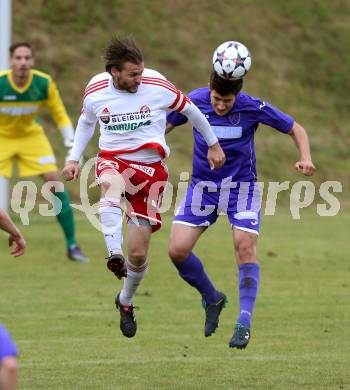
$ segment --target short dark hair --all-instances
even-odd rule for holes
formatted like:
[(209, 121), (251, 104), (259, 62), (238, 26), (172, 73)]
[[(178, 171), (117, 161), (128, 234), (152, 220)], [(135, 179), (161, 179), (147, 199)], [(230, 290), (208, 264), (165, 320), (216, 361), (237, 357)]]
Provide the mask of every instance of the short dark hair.
[(210, 76), (210, 80), (209, 87), (210, 85), (210, 90), (214, 90), (220, 94), (220, 95), (225, 96), (230, 94), (234, 94), (236, 96), (241, 90), (243, 86), (243, 79), (233, 80), (231, 80), (225, 79), (217, 75), (217, 73), (213, 70)]
[(11, 58), (13, 55), (15, 50), (20, 47), (25, 47), (29, 48), (33, 53), (33, 50), (32, 45), (28, 42), (24, 41), (22, 42), (18, 42), (13, 44), (9, 47), (9, 51)]
[(134, 64), (141, 64), (143, 61), (143, 57), (142, 53), (131, 36), (129, 36), (123, 39), (116, 37), (112, 38), (112, 39), (105, 51), (104, 60), (105, 58), (105, 67), (106, 71), (110, 73), (112, 67), (116, 68), (119, 71), (121, 71), (125, 62), (130, 62)]

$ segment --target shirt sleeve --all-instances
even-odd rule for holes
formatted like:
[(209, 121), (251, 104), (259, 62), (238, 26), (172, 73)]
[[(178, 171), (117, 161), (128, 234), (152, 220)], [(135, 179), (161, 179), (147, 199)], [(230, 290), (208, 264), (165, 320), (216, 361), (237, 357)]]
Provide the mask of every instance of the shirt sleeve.
[(85, 97), (83, 101), (83, 104), (81, 112), (81, 116), (83, 116), (86, 121), (89, 122), (94, 123), (94, 126), (97, 122), (97, 117), (94, 111), (93, 106), (93, 102), (91, 98), (89, 97)]
[(75, 133), (73, 146), (68, 159), (70, 160), (79, 161), (81, 157), (89, 142), (93, 136), (95, 129), (97, 118), (92, 109), (91, 104), (89, 98), (85, 98), (83, 103), (83, 107), (78, 122)]
[(197, 129), (197, 131), (201, 134), (208, 146), (211, 146), (218, 142), (218, 140), (208, 121), (203, 114), (195, 104), (186, 104), (182, 112), (183, 112), (191, 123), (193, 127)]
[(55, 82), (50, 78), (48, 89), (48, 97), (46, 105), (49, 110), (56, 125), (60, 129), (68, 126), (72, 127), (71, 121), (67, 113), (61, 98), (57, 87)]
[(190, 99), (180, 91), (176, 90), (175, 98), (170, 106), (168, 106), (168, 109), (172, 110), (172, 117), (167, 116), (168, 122), (176, 126), (186, 123), (187, 119), (197, 131), (201, 134), (208, 146), (210, 146), (218, 142), (218, 140), (208, 121), (196, 105), (192, 103)]
[(162, 102), (163, 108), (167, 110), (179, 112), (183, 111), (187, 104), (190, 104), (190, 99), (184, 94), (179, 90), (172, 83), (159, 73), (158, 72), (153, 74), (154, 77), (148, 76), (142, 76), (142, 83), (146, 85), (150, 85), (156, 87), (158, 87), (162, 97)]
[(283, 112), (269, 103), (266, 102), (259, 99), (254, 99), (256, 106), (256, 115), (259, 122), (269, 126), (283, 133), (289, 133), (293, 126), (294, 118)]
[[(171, 82), (164, 78), (154, 78), (150, 82), (147, 77), (143, 78), (143, 83), (151, 84), (160, 86), (162, 91), (164, 104), (166, 110), (177, 113), (181, 113), (185, 110), (187, 106), (191, 104), (191, 100), (171, 83)], [(179, 118), (183, 118), (180, 115)]]

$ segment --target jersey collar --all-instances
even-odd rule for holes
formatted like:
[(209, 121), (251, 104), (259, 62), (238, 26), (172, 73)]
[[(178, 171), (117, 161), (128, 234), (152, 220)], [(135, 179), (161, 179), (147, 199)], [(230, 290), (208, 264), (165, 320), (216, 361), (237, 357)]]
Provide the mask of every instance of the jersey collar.
[(28, 80), (24, 86), (22, 87), (17, 86), (14, 81), (13, 76), (12, 70), (11, 70), (8, 75), (8, 79), (11, 86), (16, 92), (20, 93), (24, 93), (28, 89), (32, 82), (33, 78), (33, 73), (31, 70), (29, 74)]

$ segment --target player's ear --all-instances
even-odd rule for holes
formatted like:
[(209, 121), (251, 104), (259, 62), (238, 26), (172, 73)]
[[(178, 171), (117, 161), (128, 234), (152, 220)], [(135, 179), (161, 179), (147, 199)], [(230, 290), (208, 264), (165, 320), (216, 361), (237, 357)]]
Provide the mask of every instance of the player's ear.
[(119, 72), (118, 71), (115, 67), (111, 67), (110, 72), (113, 77), (117, 77)]

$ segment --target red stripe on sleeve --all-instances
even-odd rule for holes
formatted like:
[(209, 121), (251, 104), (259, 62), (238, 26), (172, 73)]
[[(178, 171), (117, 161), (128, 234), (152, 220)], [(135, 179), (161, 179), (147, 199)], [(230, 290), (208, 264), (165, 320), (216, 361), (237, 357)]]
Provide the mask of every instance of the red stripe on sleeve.
[(84, 92), (85, 93), (86, 93), (91, 89), (96, 87), (97, 86), (106, 82), (108, 82), (108, 79), (105, 79), (101, 80), (97, 82), (91, 84), (87, 86)]
[(88, 95), (101, 89), (103, 89), (107, 87), (109, 85), (107, 84), (105, 85), (98, 86), (94, 89), (90, 90), (86, 93), (85, 92), (84, 99), (85, 99)]
[(145, 76), (141, 78), (145, 80), (146, 81), (152, 81), (162, 83), (164, 85), (168, 86), (170, 88), (175, 89), (173, 90), (177, 91), (177, 88), (169, 81), (168, 80), (159, 78), (151, 77), (150, 77)]
[(178, 103), (181, 97), (181, 92), (179, 91), (177, 91), (177, 95), (174, 101), (171, 106), (168, 107), (171, 109), (172, 109), (177, 106)]
[(151, 85), (162, 87), (174, 93), (175, 94), (177, 93), (176, 90), (174, 90), (166, 85), (161, 84), (161, 83), (142, 80), (142, 84), (146, 84)]
[(176, 111), (177, 112), (181, 112), (184, 108), (187, 102), (186, 97), (185, 99), (185, 95), (184, 97), (182, 94), (183, 98), (182, 102), (180, 106)]

